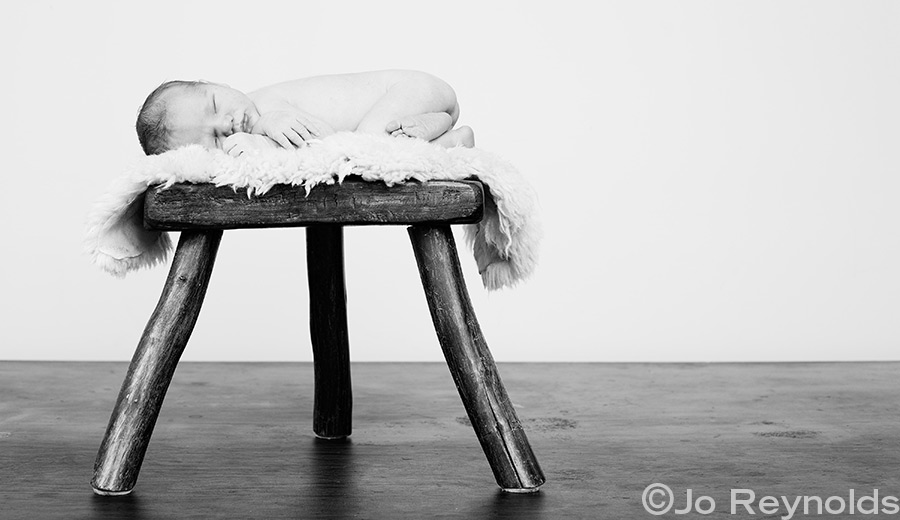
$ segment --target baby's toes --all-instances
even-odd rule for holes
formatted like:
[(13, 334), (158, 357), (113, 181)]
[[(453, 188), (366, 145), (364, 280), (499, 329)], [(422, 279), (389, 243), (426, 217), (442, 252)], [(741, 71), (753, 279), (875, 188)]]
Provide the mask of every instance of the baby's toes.
[(425, 139), (428, 135), (429, 129), (418, 121), (412, 119), (407, 121), (402, 121), (400, 131), (410, 137)]

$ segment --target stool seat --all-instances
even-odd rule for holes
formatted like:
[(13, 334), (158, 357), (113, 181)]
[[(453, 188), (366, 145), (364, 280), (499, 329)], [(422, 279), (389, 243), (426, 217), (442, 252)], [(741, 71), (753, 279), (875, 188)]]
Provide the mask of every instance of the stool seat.
[(148, 189), (144, 206), (144, 227), (159, 230), (181, 230), (181, 235), (160, 299), (141, 337), (116, 402), (94, 466), (92, 488), (98, 495), (120, 495), (132, 492), (168, 387), (201, 310), (224, 229), (305, 226), (311, 339), (315, 382), (313, 432), (322, 439), (341, 439), (351, 434), (352, 399), (343, 250), (343, 226), (352, 225), (406, 224), (435, 330), (449, 369), (471, 423), (499, 486), (509, 492), (537, 492), (545, 479), (502, 382), (479, 325), (465, 285), (450, 224), (478, 222), (484, 214), (485, 193), (482, 184), (476, 181), (409, 183), (394, 186), (347, 179), (340, 185), (318, 185), (307, 194), (305, 187), (277, 185), (263, 195), (248, 197), (247, 193), (208, 184), (176, 184), (166, 189)]
[(147, 229), (172, 230), (225, 229), (306, 226), (318, 224), (365, 225), (407, 225), (434, 222), (457, 224), (479, 222), (483, 217), (484, 194), (482, 184), (476, 181), (437, 181), (404, 183), (389, 187), (383, 183), (350, 178), (339, 184), (316, 186), (308, 195), (302, 186), (276, 185), (264, 194), (249, 197), (245, 191), (234, 191), (231, 187), (208, 184), (178, 183), (168, 188), (156, 187), (147, 192), (144, 208), (144, 222)]

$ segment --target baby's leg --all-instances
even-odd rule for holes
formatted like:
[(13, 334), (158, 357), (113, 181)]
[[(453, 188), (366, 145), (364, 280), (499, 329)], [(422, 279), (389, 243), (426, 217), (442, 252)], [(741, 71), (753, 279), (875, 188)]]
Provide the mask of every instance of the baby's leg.
[(389, 122), (385, 128), (386, 132), (395, 137), (401, 137), (403, 136), (422, 139), (428, 141), (432, 141), (443, 135), (450, 130), (453, 124), (453, 120), (451, 115), (445, 112), (435, 112), (430, 113), (408, 116)]
[[(436, 132), (431, 127), (447, 126), (429, 140), (434, 139), (451, 128), (458, 118), (459, 110), (455, 93), (451, 87), (441, 80), (429, 75), (418, 73), (397, 73), (401, 78), (390, 86), (384, 94), (376, 101), (358, 124), (356, 132), (385, 135), (399, 129), (398, 122), (403, 126), (410, 123), (410, 132), (415, 133), (414, 127), (423, 126), (423, 136)], [(430, 115), (444, 113), (450, 116), (450, 124), (446, 125), (446, 117), (442, 115), (434, 117)]]

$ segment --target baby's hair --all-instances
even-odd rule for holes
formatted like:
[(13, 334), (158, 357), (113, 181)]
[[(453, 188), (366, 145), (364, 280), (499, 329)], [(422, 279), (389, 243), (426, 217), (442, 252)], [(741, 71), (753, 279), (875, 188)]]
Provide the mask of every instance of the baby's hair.
[(175, 88), (196, 88), (206, 83), (202, 81), (193, 81), (174, 80), (165, 82), (155, 89), (146, 99), (139, 111), (136, 126), (139, 142), (146, 155), (156, 155), (169, 150), (169, 130), (167, 126), (167, 103), (164, 97), (165, 93)]

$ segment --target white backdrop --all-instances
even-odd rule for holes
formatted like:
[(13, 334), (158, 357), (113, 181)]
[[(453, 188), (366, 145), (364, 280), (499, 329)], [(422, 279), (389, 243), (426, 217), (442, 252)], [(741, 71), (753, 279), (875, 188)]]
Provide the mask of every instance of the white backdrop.
[[(148, 92), (165, 79), (208, 79), (246, 90), (302, 76), (390, 68), (422, 69), (454, 85), (463, 108), (460, 122), (476, 129), (478, 145), (512, 160), (539, 187), (546, 238), (539, 270), (529, 283), (491, 295), (482, 290), (471, 255), (463, 253), (463, 266), (485, 335), (498, 361), (900, 360), (900, 4), (893, 2), (643, 2), (491, 2), (460, 0), (438, 5), (430, 2), (187, 2), (35, 1), (7, 5), (0, 26), (3, 116), (0, 124), (6, 184), (0, 207), (5, 234), (0, 279), (0, 359), (128, 360), (157, 299), (168, 269), (161, 267), (117, 280), (92, 267), (80, 251), (85, 213), (109, 181), (141, 155), (133, 129), (137, 109)], [(191, 360), (310, 360), (303, 232), (297, 229), (226, 232), (204, 309), (184, 358)], [(346, 243), (352, 357), (356, 360), (441, 360), (404, 228), (348, 229)]]

